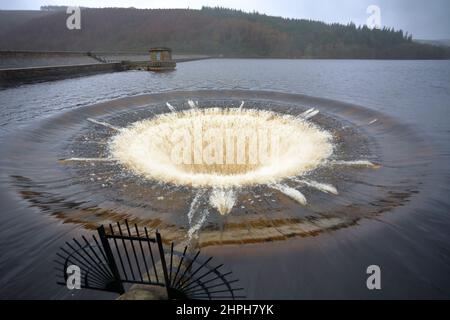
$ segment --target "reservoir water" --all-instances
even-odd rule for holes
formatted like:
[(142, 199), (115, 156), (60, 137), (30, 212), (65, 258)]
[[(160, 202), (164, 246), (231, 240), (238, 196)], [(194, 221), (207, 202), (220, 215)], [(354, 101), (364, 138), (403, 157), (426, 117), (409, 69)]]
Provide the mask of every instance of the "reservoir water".
[[(179, 63), (175, 72), (157, 73), (133, 71), (34, 84), (0, 90), (0, 263), (0, 298), (89, 299), (114, 297), (106, 294), (87, 291), (71, 292), (57, 285), (53, 270), (55, 254), (64, 241), (91, 232), (86, 221), (74, 222), (55, 213), (59, 209), (42, 202), (42, 198), (30, 197), (34, 189), (24, 193), (25, 182), (17, 179), (19, 169), (27, 170), (40, 161), (46, 160), (42, 150), (43, 160), (34, 159), (26, 154), (37, 150), (18, 138), (19, 134), (37, 126), (42, 129), (52, 123), (51, 119), (62, 119), (57, 126), (67, 126), (67, 132), (76, 127), (70, 120), (74, 114), (83, 114), (91, 105), (139, 95), (177, 91), (194, 92), (208, 90), (252, 91), (306, 95), (359, 106), (378, 117), (368, 118), (367, 125), (391, 121), (383, 132), (393, 141), (398, 137), (412, 148), (390, 142), (383, 148), (383, 139), (375, 136), (381, 158), (401, 159), (412, 166), (423, 163), (414, 161), (426, 153), (424, 165), (387, 179), (392, 192), (409, 193), (407, 198), (369, 218), (363, 216), (355, 223), (336, 228), (330, 228), (313, 236), (293, 237), (282, 241), (206, 246), (202, 251), (222, 262), (236, 274), (248, 298), (264, 299), (342, 298), (450, 298), (450, 140), (450, 61), (288, 60), (234, 60), (222, 59)], [(382, 291), (369, 291), (366, 286), (366, 268), (371, 265), (380, 265), (382, 272)], [(379, 183), (377, 172), (357, 176), (365, 181), (361, 190), (353, 190), (355, 197), (341, 194), (346, 201), (366, 199), (364, 187)], [(29, 140), (38, 143), (47, 139), (44, 131), (37, 131)], [(65, 194), (76, 190), (76, 186), (55, 184), (50, 189), (64, 188)], [(38, 173), (49, 180), (55, 172), (50, 169)], [(49, 154), (57, 148), (49, 144), (44, 151)], [(357, 108), (346, 115), (350, 118), (359, 112)], [(389, 170), (395, 172), (396, 166), (390, 162)], [(415, 187), (405, 191), (406, 184)], [(296, 112), (295, 107), (284, 109)], [(358, 157), (346, 160), (363, 160)], [(320, 201), (331, 201), (324, 197)], [(339, 116), (345, 121), (345, 114)]]

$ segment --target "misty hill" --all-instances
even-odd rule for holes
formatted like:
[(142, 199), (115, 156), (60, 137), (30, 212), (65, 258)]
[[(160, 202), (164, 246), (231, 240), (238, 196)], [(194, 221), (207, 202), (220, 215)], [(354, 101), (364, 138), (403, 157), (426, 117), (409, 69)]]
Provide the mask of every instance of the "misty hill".
[(0, 11), (0, 33), (4, 34), (10, 32), (19, 26), (24, 24), (32, 20), (52, 14), (52, 12), (40, 11), (27, 11)]
[(417, 39), (419, 40), (414, 40), (419, 43), (432, 45), (439, 46), (450, 47), (450, 39), (434, 40), (427, 40)]
[(48, 7), (25, 17), (18, 11), (0, 12), (1, 21), (6, 14), (11, 24), (0, 36), (0, 50), (101, 51), (144, 51), (154, 46), (167, 46), (173, 48), (176, 53), (219, 55), (231, 57), (327, 58), (381, 58), (404, 59), (441, 59), (450, 57), (450, 49), (431, 45), (412, 42), (412, 36), (400, 30), (387, 29), (379, 30), (371, 30), (366, 27), (358, 27), (354, 25), (328, 24), (314, 21), (283, 18), (219, 8), (204, 8), (200, 10), (173, 9), (147, 10), (128, 8), (82, 9), (82, 30), (67, 30), (66, 25), (67, 14), (59, 7)]

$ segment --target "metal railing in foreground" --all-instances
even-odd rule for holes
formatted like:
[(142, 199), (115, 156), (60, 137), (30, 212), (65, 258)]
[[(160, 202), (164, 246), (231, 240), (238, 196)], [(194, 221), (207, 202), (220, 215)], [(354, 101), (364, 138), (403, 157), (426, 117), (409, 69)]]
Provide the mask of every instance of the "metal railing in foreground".
[(119, 223), (114, 225), (110, 224), (106, 229), (103, 225), (97, 229), (98, 237), (93, 234), (91, 242), (84, 235), (81, 240), (74, 239), (70, 242), (66, 242), (57, 255), (59, 284), (66, 285), (69, 276), (66, 271), (72, 264), (80, 267), (80, 274), (81, 288), (117, 293), (121, 295), (126, 292), (125, 285), (130, 284), (145, 285), (165, 288), (169, 300), (187, 299), (202, 300), (246, 298), (236, 293), (244, 289), (233, 287), (239, 280), (231, 278), (232, 272), (222, 271), (223, 263), (212, 267), (211, 262), (213, 258), (202, 258), (199, 251), (192, 255), (187, 253), (188, 246), (181, 252), (174, 250), (174, 243), (171, 243), (170, 248), (165, 248), (161, 235), (157, 230), (152, 238), (147, 228), (140, 229), (136, 224), (131, 227), (126, 219), (124, 226)]

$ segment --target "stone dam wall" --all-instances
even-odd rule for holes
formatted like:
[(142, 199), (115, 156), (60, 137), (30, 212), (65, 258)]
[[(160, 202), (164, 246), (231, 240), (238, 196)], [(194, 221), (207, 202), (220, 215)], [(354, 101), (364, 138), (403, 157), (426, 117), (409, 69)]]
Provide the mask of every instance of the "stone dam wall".
[(102, 73), (122, 71), (126, 68), (122, 63), (106, 63), (102, 64), (98, 63), (99, 64), (77, 65), (59, 66), (37, 67), (22, 68), (2, 69), (0, 71), (0, 86), (5, 87), (28, 83), (50, 81), (76, 77)]
[[(140, 69), (145, 70), (149, 63), (149, 54), (144, 52), (79, 52), (46, 52), (24, 51), (0, 51), (0, 87), (6, 87), (29, 83), (57, 80), (95, 74), (122, 71), (133, 69)], [(173, 55), (174, 62), (183, 62), (206, 59), (211, 57), (199, 55)]]

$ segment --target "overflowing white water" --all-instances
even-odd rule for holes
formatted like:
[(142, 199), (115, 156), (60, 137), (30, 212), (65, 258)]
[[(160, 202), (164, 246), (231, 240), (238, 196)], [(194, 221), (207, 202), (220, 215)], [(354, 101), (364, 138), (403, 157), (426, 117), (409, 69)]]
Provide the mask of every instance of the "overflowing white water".
[(187, 216), (188, 218), (189, 228), (187, 234), (189, 243), (196, 235), (206, 221), (207, 217), (209, 213), (208, 209), (202, 207), (203, 199), (208, 190), (203, 189), (199, 189), (196, 193), (194, 198), (191, 203)]
[(74, 157), (74, 158), (61, 159), (58, 161), (63, 162), (106, 162), (115, 161), (114, 159), (108, 158), (78, 158)]
[(334, 195), (338, 195), (338, 193), (337, 189), (333, 185), (317, 182), (318, 181), (306, 180), (297, 178), (293, 178), (292, 180), (299, 183), (316, 189), (325, 193), (333, 194)]
[[(187, 215), (189, 226), (186, 239), (190, 242), (206, 223), (209, 213), (208, 207), (213, 208), (222, 216), (229, 215), (236, 205), (240, 189), (250, 186), (265, 185), (287, 196), (303, 206), (308, 204), (306, 197), (297, 189), (303, 187), (312, 188), (328, 194), (338, 195), (338, 190), (333, 185), (303, 178), (305, 174), (321, 166), (352, 166), (376, 169), (380, 166), (367, 160), (337, 161), (329, 160), (334, 150), (331, 134), (319, 128), (307, 120), (319, 114), (319, 110), (312, 108), (295, 117), (264, 110), (244, 109), (244, 101), (236, 108), (221, 109), (217, 108), (199, 109), (197, 101), (189, 100), (190, 109), (186, 111), (178, 111), (171, 103), (166, 103), (170, 113), (155, 116), (154, 118), (137, 122), (126, 128), (118, 128), (110, 124), (88, 118), (89, 122), (110, 128), (119, 132), (110, 142), (110, 158), (73, 158), (60, 160), (64, 162), (90, 162), (117, 161), (132, 171), (145, 178), (171, 184), (194, 187), (195, 195), (190, 205)], [(298, 185), (292, 187), (282, 182), (288, 180)]]
[(206, 191), (207, 190), (201, 189), (199, 190), (198, 190), (193, 200), (190, 205), (190, 208), (188, 212), (188, 220), (190, 225), (192, 224), (193, 218), (195, 213), (198, 212), (202, 197), (205, 195)]
[(242, 109), (194, 109), (161, 115), (151, 119), (138, 122), (122, 130), (110, 143), (112, 156), (128, 168), (146, 178), (174, 184), (197, 187), (228, 188), (274, 183), (289, 177), (301, 175), (316, 168), (332, 155), (333, 147), (330, 134), (305, 120), (264, 110)]
[(314, 108), (312, 108), (299, 115), (299, 117), (304, 119), (306, 120), (310, 119), (314, 117), (320, 113), (320, 111)]
[(166, 104), (167, 108), (168, 107), (171, 112), (176, 112), (176, 108), (168, 102)]
[(230, 189), (226, 190), (222, 189), (214, 189), (211, 194), (209, 200), (210, 205), (216, 209), (220, 214), (224, 216), (229, 214), (234, 206), (237, 200), (235, 191)]
[(192, 100), (188, 100), (188, 105), (193, 109), (197, 109), (198, 107), (198, 102)]
[(92, 123), (100, 125), (114, 130), (119, 131), (122, 129), (120, 128), (119, 128), (108, 123), (100, 121), (90, 118), (89, 118), (86, 120)]
[(187, 236), (188, 236), (188, 240), (189, 242), (195, 237), (196, 237), (198, 232), (202, 227), (206, 221), (209, 214), (209, 211), (206, 209), (204, 209), (200, 211), (200, 215), (196, 221), (190, 225)]
[(347, 166), (365, 167), (372, 168), (378, 168), (381, 166), (379, 165), (367, 160), (356, 160), (354, 161), (330, 161), (329, 163), (330, 165)]
[(272, 188), (277, 190), (296, 201), (297, 202), (302, 205), (307, 205), (307, 200), (305, 196), (299, 191), (293, 188), (283, 184), (274, 184), (276, 185), (272, 185)]

